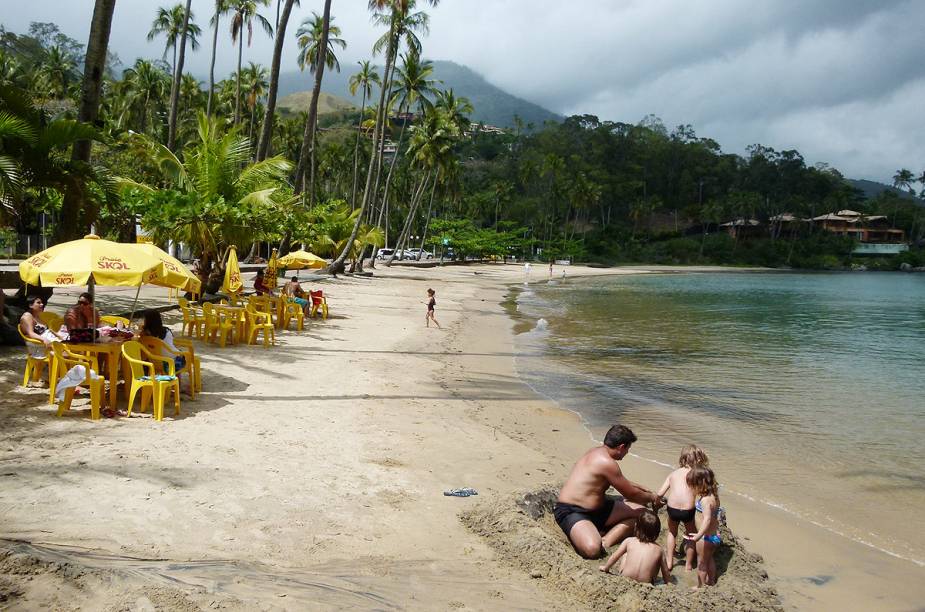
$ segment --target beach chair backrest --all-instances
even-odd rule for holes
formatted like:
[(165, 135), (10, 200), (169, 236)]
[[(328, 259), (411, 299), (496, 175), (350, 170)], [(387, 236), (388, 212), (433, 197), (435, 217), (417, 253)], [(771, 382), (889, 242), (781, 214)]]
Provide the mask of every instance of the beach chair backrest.
[(26, 344), (32, 344), (37, 345), (42, 347), (46, 355), (48, 354), (48, 350), (44, 343), (40, 341), (30, 338), (24, 334), (20, 325), (16, 325), (19, 334)]
[(323, 290), (318, 290), (316, 291), (309, 291), (311, 299), (313, 305), (319, 305), (323, 303), (324, 299)]
[(63, 318), (55, 313), (47, 312), (43, 312), (42, 316), (48, 328), (56, 332), (59, 330), (63, 323)]
[(138, 379), (146, 375), (145, 369), (145, 365), (153, 365), (143, 360), (144, 348), (140, 342), (134, 340), (123, 343), (121, 351), (130, 366), (133, 378)]

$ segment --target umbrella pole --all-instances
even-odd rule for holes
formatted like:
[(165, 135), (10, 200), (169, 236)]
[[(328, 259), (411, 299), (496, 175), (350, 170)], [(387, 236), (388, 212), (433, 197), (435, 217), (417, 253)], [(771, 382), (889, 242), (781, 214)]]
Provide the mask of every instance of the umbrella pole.
[(136, 291), (136, 295), (134, 299), (129, 319), (130, 325), (133, 320), (140, 292), (141, 284), (139, 284)]

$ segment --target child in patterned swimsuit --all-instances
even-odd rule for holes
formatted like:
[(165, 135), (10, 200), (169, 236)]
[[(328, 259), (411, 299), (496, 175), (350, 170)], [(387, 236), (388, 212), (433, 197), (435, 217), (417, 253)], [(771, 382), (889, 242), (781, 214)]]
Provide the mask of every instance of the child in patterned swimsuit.
[(702, 519), (700, 529), (695, 533), (688, 533), (684, 539), (696, 544), (698, 560), (697, 568), (698, 578), (698, 588), (709, 585), (714, 585), (716, 581), (716, 566), (714, 556), (715, 550), (722, 542), (718, 534), (720, 510), (720, 502), (718, 494), (718, 486), (713, 471), (706, 467), (697, 467), (690, 470), (687, 476), (687, 483), (695, 493), (701, 497), (696, 507), (702, 512)]
[[(695, 515), (695, 494), (688, 485), (686, 479), (691, 469), (695, 467), (706, 467), (710, 464), (704, 451), (694, 445), (687, 445), (682, 450), (678, 462), (679, 468), (670, 473), (657, 493), (660, 498), (668, 494), (667, 499), (668, 531), (666, 543), (666, 548), (668, 556), (667, 561), (669, 569), (673, 568), (676, 545), (676, 535), (679, 525), (683, 524), (687, 533), (696, 532)], [(695, 546), (688, 543), (685, 547), (685, 568), (688, 572), (693, 569), (693, 563), (695, 552)]]

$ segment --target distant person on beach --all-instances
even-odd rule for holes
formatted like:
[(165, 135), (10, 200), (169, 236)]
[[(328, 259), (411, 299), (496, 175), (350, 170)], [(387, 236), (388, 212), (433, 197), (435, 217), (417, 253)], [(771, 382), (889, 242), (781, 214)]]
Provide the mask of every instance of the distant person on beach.
[(430, 322), (433, 321), (437, 328), (441, 329), (440, 325), (435, 318), (435, 306), (436, 302), (435, 297), (435, 292), (432, 288), (428, 288), (427, 291), (428, 299), (426, 303), (427, 305), (427, 312), (425, 318), (426, 327), (430, 328)]
[(301, 286), (297, 276), (293, 276), (289, 282), (283, 287), (282, 291), (283, 295), (287, 296), (288, 301), (296, 303), (302, 308), (305, 315), (307, 316), (309, 311), (309, 302), (306, 298), (305, 292)]
[(686, 478), (688, 484), (695, 493), (701, 497), (696, 507), (702, 514), (700, 529), (695, 533), (687, 533), (685, 539), (696, 544), (698, 560), (697, 564), (698, 588), (716, 584), (716, 565), (714, 557), (715, 550), (723, 542), (718, 534), (720, 510), (720, 502), (718, 494), (718, 486), (713, 471), (707, 467), (697, 467), (690, 470)]
[(626, 538), (610, 557), (605, 564), (599, 567), (600, 571), (608, 573), (613, 566), (619, 559), (624, 558), (619, 572), (623, 576), (640, 582), (652, 584), (660, 569), (665, 584), (671, 584), (671, 577), (670, 572), (663, 549), (656, 543), (661, 527), (660, 520), (654, 512), (645, 509), (637, 519), (633, 537)]
[(553, 260), (550, 260), (549, 267), (549, 280), (551, 280), (553, 275)]
[[(668, 557), (667, 561), (669, 569), (673, 568), (676, 545), (676, 533), (679, 525), (683, 524), (687, 533), (697, 532), (695, 520), (695, 493), (687, 483), (687, 476), (694, 467), (706, 467), (710, 464), (704, 451), (694, 445), (688, 445), (683, 448), (678, 461), (679, 468), (670, 473), (657, 493), (661, 497), (668, 496), (666, 501), (669, 531), (667, 535), (666, 548), (668, 552)], [(685, 570), (692, 570), (695, 551), (693, 543), (687, 542), (685, 554)]]
[[(607, 433), (601, 446), (588, 450), (576, 463), (561, 490), (554, 508), (555, 519), (579, 555), (585, 558), (599, 558), (606, 548), (617, 544), (633, 532), (636, 518), (644, 511), (643, 504), (651, 504), (656, 511), (661, 505), (661, 498), (653, 492), (630, 481), (624, 476), (618, 462), (628, 454), (630, 447), (637, 439), (634, 433), (627, 427), (615, 424)], [(612, 486), (623, 495), (623, 499), (613, 499), (605, 497), (605, 492)]]

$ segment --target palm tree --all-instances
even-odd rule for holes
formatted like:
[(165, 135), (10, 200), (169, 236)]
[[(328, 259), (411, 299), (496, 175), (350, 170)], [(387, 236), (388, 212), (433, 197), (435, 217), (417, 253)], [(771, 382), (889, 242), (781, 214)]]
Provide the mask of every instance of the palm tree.
[[(106, 65), (107, 53), (115, 4), (115, 0), (96, 0), (92, 17), (85, 62), (78, 116), (78, 120), (86, 127), (93, 125), (98, 118), (100, 95)], [(92, 206), (93, 197), (87, 195), (86, 185), (78, 182), (69, 182), (63, 198), (60, 220), (56, 232), (56, 238), (60, 239), (79, 236), (85, 227), (78, 222), (81, 212), (84, 213), (86, 230), (96, 221), (96, 206)], [(71, 164), (89, 166), (92, 149), (90, 131), (88, 137), (77, 139), (73, 144)]]
[[(299, 50), (297, 60), (300, 70), (304, 70), (308, 65), (310, 73), (314, 74), (318, 58), (319, 50), (323, 36), (324, 22), (323, 17), (312, 11), (312, 17), (304, 20), (296, 33)], [(334, 52), (336, 46), (346, 50), (347, 42), (340, 37), (342, 33), (340, 28), (333, 24), (334, 18), (330, 18), (327, 40), (327, 51), (325, 55), (325, 67), (340, 72), (339, 62)]]
[(268, 75), (266, 68), (249, 61), (249, 65), (244, 71), (242, 77), (247, 105), (250, 111), (250, 116), (248, 137), (252, 139), (255, 118), (257, 107), (260, 101), (266, 93), (267, 88), (269, 84), (267, 79)]
[[(252, 163), (250, 141), (233, 130), (224, 134), (220, 131), (217, 120), (200, 112), (198, 122), (198, 142), (186, 150), (182, 163), (169, 149), (148, 137), (139, 134), (132, 137), (140, 152), (153, 166), (161, 170), (164, 182), (185, 197), (177, 199), (176, 208), (165, 212), (153, 211), (151, 223), (155, 239), (159, 241), (170, 239), (189, 244), (200, 260), (206, 275), (227, 244), (249, 244), (260, 230), (259, 218), (273, 218), (276, 213), (273, 207), (280, 205), (279, 194), (292, 167), (291, 163), (279, 156)], [(122, 177), (119, 181), (123, 189), (138, 189), (149, 192), (157, 191), (151, 186)]]
[(273, 28), (267, 19), (257, 12), (259, 6), (267, 6), (270, 0), (231, 0), (230, 8), (233, 13), (231, 26), (232, 42), (238, 42), (237, 76), (236, 80), (234, 124), (237, 125), (240, 121), (240, 108), (241, 98), (240, 83), (243, 48), (244, 30), (247, 29), (247, 43), (249, 48), (252, 41), (254, 20), (259, 24), (270, 37), (273, 33)]
[[(101, 202), (114, 196), (114, 187), (104, 170), (74, 158), (72, 151), (77, 143), (84, 140), (101, 140), (99, 132), (90, 124), (70, 119), (51, 119), (46, 111), (34, 105), (32, 99), (24, 91), (11, 88), (0, 88), (0, 140), (0, 202), (4, 211), (16, 218), (29, 218), (38, 213), (34, 206), (48, 200), (47, 196), (36, 199), (36, 194), (52, 192), (63, 196), (70, 208), (62, 207), (62, 218), (67, 215), (69, 227), (58, 229), (55, 235), (69, 237), (83, 233), (94, 222)], [(69, 198), (67, 192), (74, 189)]]
[(126, 69), (123, 74), (123, 79), (128, 89), (131, 107), (139, 118), (138, 132), (147, 133), (149, 125), (155, 127), (157, 111), (163, 106), (163, 101), (168, 91), (169, 75), (153, 63), (139, 58), (133, 67)]
[(37, 71), (37, 76), (44, 85), (47, 94), (56, 99), (62, 99), (67, 96), (72, 85), (78, 81), (77, 60), (60, 46), (55, 45), (48, 49)]
[[(401, 37), (414, 38), (406, 42), (415, 43), (414, 31), (427, 31), (427, 16), (424, 12), (412, 13), (417, 0), (369, 0), (368, 7), (375, 12), (374, 17), (378, 24), (389, 26), (388, 34), (379, 40), (373, 50), (385, 48), (386, 61), (384, 72), (384, 81), (378, 105), (379, 111), (373, 133), (373, 152), (368, 169), (366, 182), (360, 207), (361, 213), (358, 217), (346, 246), (331, 266), (333, 271), (343, 270), (344, 262), (360, 228), (360, 222), (371, 198), (374, 174), (381, 163), (382, 147), (384, 140), (384, 112), (387, 93), (389, 89), (394, 63)], [(439, 5), (439, 0), (426, 0), (432, 6)], [(389, 13), (383, 12), (389, 8)]]
[(284, 45), (285, 35), (293, 4), (298, 4), (299, 0), (287, 0), (280, 15), (280, 0), (277, 0), (277, 11), (276, 34), (273, 57), (271, 67), (269, 88), (264, 119), (255, 157), (257, 161), (265, 159), (270, 148), (275, 117), (275, 112), (278, 89), (282, 50)]
[(460, 132), (464, 132), (471, 125), (471, 121), (468, 116), (475, 111), (468, 98), (464, 97), (457, 97), (452, 88), (444, 91), (438, 91), (437, 93), (435, 105), (446, 112), (450, 120), (456, 125)]
[(209, 79), (209, 87), (206, 113), (211, 115), (213, 97), (215, 85), (214, 75), (217, 47), (219, 24), (221, 15), (230, 11), (228, 0), (215, 0), (215, 10), (214, 14), (210, 20), (210, 23), (213, 27), (213, 40)]
[(905, 168), (902, 168), (895, 173), (893, 177), (893, 186), (901, 190), (905, 190), (911, 193), (913, 193), (911, 189), (911, 185), (915, 180), (913, 173), (909, 170)]
[[(295, 191), (299, 194), (305, 190), (306, 165), (310, 165), (309, 190), (309, 201), (314, 199), (314, 162), (315, 128), (317, 120), (317, 111), (324, 70), (330, 63), (328, 54), (334, 44), (346, 47), (346, 43), (341, 39), (335, 37), (341, 32), (336, 26), (331, 26), (332, 19), (330, 14), (331, 0), (325, 0), (323, 14), (320, 24), (322, 28), (315, 39), (315, 29), (306, 30), (304, 26), (309, 25), (306, 21), (298, 32), (300, 47), (300, 65), (304, 67), (306, 59), (315, 77), (307, 121), (304, 129), (302, 146), (295, 177)], [(318, 23), (316, 14), (313, 26)], [(335, 38), (331, 40), (332, 27)], [(335, 57), (333, 64), (339, 68)]]
[(162, 58), (166, 60), (168, 51), (173, 50), (171, 74), (176, 74), (177, 70), (178, 41), (180, 41), (184, 32), (187, 36), (194, 51), (199, 48), (198, 36), (201, 35), (201, 28), (193, 22), (193, 13), (189, 13), (187, 25), (184, 31), (184, 25), (187, 20), (187, 11), (183, 4), (178, 4), (168, 9), (163, 7), (158, 8), (156, 16), (147, 35), (147, 40), (152, 41), (162, 34), (166, 37), (164, 52)]
[(351, 207), (355, 208), (356, 200), (357, 182), (358, 176), (359, 146), (362, 129), (363, 120), (366, 108), (366, 100), (372, 96), (372, 86), (375, 84), (381, 86), (381, 79), (370, 61), (362, 61), (358, 62), (361, 71), (351, 76), (348, 84), (351, 95), (354, 97), (359, 89), (362, 93), (361, 100), (360, 123), (357, 130), (354, 154), (353, 185), (351, 195)]
[(170, 98), (170, 107), (168, 121), (168, 148), (174, 150), (175, 142), (177, 117), (181, 80), (185, 58), (185, 54), (187, 38), (191, 37), (191, 44), (194, 51), (199, 46), (193, 28), (198, 31), (198, 27), (191, 23), (192, 18), (191, 5), (192, 0), (187, 0), (181, 27), (179, 58), (178, 63), (176, 56), (176, 47), (174, 43), (175, 57), (175, 63)]

